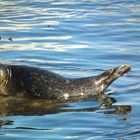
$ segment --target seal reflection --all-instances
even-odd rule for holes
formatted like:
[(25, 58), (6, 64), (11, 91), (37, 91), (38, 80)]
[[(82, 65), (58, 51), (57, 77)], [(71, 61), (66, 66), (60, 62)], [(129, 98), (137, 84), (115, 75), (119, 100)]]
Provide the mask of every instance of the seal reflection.
[[(83, 99), (72, 99), (65, 101), (52, 100), (32, 99), (19, 98), (11, 97), (0, 97), (0, 116), (8, 116), (25, 115), (25, 116), (32, 115), (39, 115), (52, 114), (64, 112), (92, 112), (97, 111), (101, 113), (108, 114), (127, 114), (131, 112), (131, 106), (129, 105), (114, 105), (117, 101), (116, 99), (105, 94), (101, 94), (100, 96), (95, 96), (91, 98)], [(88, 108), (72, 109), (70, 107), (69, 103), (73, 102), (82, 101), (87, 101), (92, 99), (95, 99), (96, 103), (98, 101), (100, 104), (97, 106), (92, 107)]]

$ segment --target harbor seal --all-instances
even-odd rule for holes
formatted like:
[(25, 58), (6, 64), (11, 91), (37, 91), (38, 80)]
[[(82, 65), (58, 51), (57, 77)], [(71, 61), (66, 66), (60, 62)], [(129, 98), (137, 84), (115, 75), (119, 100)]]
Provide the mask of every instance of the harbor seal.
[(33, 98), (42, 99), (67, 99), (75, 97), (87, 97), (97, 95), (99, 95), (104, 92), (107, 87), (115, 80), (123, 74), (129, 71), (132, 68), (128, 65), (122, 65), (113, 69), (108, 70), (101, 74), (97, 76), (86, 77), (82, 78), (67, 78), (46, 70), (44, 69), (29, 66), (21, 65), (10, 65), (0, 64), (0, 95), (5, 96), (11, 96), (28, 98), (35, 99)]

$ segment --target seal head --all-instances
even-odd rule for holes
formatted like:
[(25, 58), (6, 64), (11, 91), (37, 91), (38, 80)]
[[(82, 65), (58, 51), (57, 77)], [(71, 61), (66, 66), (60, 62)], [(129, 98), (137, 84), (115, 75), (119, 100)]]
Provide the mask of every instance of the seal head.
[(10, 75), (10, 71), (6, 65), (0, 64), (0, 94), (3, 95), (8, 95), (8, 93), (6, 91), (6, 87), (9, 80), (11, 73)]

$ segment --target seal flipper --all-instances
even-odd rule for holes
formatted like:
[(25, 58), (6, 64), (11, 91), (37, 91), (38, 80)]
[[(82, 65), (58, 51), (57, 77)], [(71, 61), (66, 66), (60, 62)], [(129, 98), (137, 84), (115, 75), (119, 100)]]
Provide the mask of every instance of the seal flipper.
[(123, 64), (125, 65), (122, 65), (113, 69), (109, 70), (108, 70), (95, 78), (96, 80), (96, 85), (98, 93), (100, 93), (104, 92), (104, 91), (111, 83), (122, 75), (132, 69), (131, 68), (129, 65)]

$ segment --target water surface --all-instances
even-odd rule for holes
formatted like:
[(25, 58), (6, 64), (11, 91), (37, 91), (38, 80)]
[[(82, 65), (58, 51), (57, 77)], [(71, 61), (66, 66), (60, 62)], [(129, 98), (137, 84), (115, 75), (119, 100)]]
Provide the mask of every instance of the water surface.
[[(117, 66), (121, 64), (130, 64), (133, 69), (115, 82), (106, 90), (106, 94), (110, 94), (111, 98), (107, 99), (108, 103), (93, 99), (89, 99), (82, 101), (73, 101), (60, 104), (41, 101), (37, 103), (33, 101), (28, 103), (24, 106), (24, 102), (10, 102), (6, 103), (2, 100), (3, 105), (0, 114), (1, 125), (0, 134), (0, 139), (7, 140), (26, 139), (45, 139), (60, 140), (64, 139), (79, 140), (96, 140), (101, 139), (108, 140), (131, 139), (136, 140), (140, 139), (140, 109), (139, 111), (140, 105), (139, 99), (140, 93), (140, 35), (140, 2), (137, 0), (79, 0), (48, 0), (27, 0), (0, 0), (0, 34), (1, 38), (0, 43), (0, 59), (2, 63), (23, 64), (35, 66), (50, 70), (66, 77), (82, 77), (100, 74), (103, 71)], [(13, 41), (8, 40), (9, 36)]]

